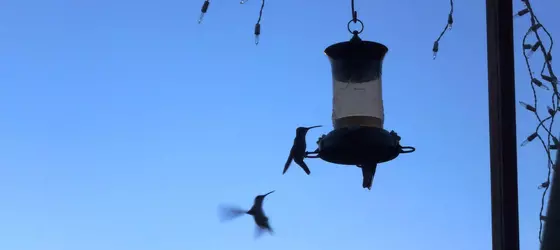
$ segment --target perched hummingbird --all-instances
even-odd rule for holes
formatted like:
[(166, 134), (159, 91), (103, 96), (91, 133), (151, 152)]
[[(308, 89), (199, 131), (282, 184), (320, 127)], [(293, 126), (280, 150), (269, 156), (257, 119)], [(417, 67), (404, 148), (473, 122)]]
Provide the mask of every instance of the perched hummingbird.
[(267, 231), (272, 235), (273, 231), (269, 224), (269, 219), (265, 214), (263, 208), (263, 202), (266, 196), (274, 192), (274, 190), (263, 195), (259, 195), (255, 197), (253, 205), (250, 210), (246, 211), (239, 208), (229, 207), (222, 207), (222, 211), (221, 220), (222, 221), (230, 220), (240, 216), (246, 214), (252, 215), (257, 226), (256, 237), (261, 236), (262, 232)]
[(372, 185), (373, 181), (377, 166), (377, 164), (374, 164), (370, 165), (358, 165), (357, 167), (361, 168), (362, 169), (363, 179), (363, 185), (362, 183), (363, 188), (367, 188), (367, 189), (371, 190)]
[(307, 127), (298, 127), (296, 130), (296, 136), (288, 158), (284, 168), (283, 173), (284, 174), (286, 173), (292, 161), (292, 160), (302, 168), (309, 176), (310, 170), (304, 161), (306, 154), (306, 135), (309, 130), (313, 128), (321, 127), (321, 125), (317, 126)]

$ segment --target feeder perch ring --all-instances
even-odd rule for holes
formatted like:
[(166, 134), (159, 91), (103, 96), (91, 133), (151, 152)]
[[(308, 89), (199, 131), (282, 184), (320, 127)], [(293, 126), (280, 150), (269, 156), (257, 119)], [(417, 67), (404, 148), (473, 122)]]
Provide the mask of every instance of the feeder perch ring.
[(411, 153), (416, 150), (412, 147), (402, 147), (399, 143), (400, 137), (394, 133), (381, 128), (361, 126), (349, 128), (340, 128), (332, 131), (319, 141), (318, 156), (323, 160), (331, 163), (345, 165), (369, 165), (376, 164), (393, 160), (401, 153)]

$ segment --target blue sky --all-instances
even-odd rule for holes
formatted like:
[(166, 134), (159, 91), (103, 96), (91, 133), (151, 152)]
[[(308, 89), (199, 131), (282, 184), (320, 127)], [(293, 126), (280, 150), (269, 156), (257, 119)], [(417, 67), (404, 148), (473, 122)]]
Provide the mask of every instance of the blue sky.
[[(326, 125), (309, 133), (309, 142), (331, 129), (331, 78), (329, 62), (323, 52), (328, 45), (351, 38), (345, 26), (350, 17), (349, 1), (268, 1), (263, 14), (261, 43), (255, 47), (252, 33), (261, 2), (213, 1), (202, 25), (196, 23), (203, 0), (122, 1), (4, 0), (0, 9), (0, 231), (0, 249), (21, 250), (66, 250), (291, 249), (487, 249), (491, 247), (485, 8), (485, 1), (458, 1), (455, 5), (455, 25), (441, 42), (437, 60), (432, 60), (431, 46), (447, 19), (448, 1), (356, 1), (356, 7), (366, 26), (362, 38), (385, 43), (389, 48), (383, 67), (385, 127), (396, 131), (403, 137), (402, 144), (417, 146), (417, 151), (380, 166), (371, 192), (361, 188), (361, 172), (357, 167), (332, 165), (316, 160), (307, 160), (313, 174), (307, 177), (300, 168), (292, 167), (286, 175), (280, 175), (297, 126)], [(546, 177), (545, 155), (537, 142), (519, 149), (520, 232), (522, 249), (538, 249), (538, 214), (541, 192), (536, 188)], [(253, 221), (247, 217), (224, 224), (219, 223), (215, 211), (220, 203), (232, 203), (249, 208), (255, 195), (277, 189), (264, 203), (276, 235), (253, 240)], [(560, 25), (554, 22), (560, 3), (549, 0), (534, 4), (542, 22), (558, 38)], [(531, 101), (532, 96), (525, 66), (517, 57), (517, 100)], [(518, 107), (518, 143), (534, 130), (536, 123), (532, 115)], [(517, 48), (529, 22), (526, 17), (515, 20)], [(522, 1), (515, 1), (517, 10)]]

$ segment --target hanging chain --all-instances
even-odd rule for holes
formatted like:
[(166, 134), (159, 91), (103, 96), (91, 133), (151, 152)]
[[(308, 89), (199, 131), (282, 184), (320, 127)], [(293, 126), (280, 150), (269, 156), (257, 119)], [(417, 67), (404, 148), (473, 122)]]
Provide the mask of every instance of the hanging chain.
[[(354, 0), (351, 0), (351, 3), (352, 19), (348, 22), (347, 27), (349, 32), (355, 35), (362, 33), (364, 29), (364, 25), (362, 21), (361, 20), (357, 18), (357, 11), (355, 11), (355, 7)], [(354, 23), (358, 23), (360, 24), (360, 28), (361, 29), (352, 31), (351, 27), (350, 27), (352, 22)]]

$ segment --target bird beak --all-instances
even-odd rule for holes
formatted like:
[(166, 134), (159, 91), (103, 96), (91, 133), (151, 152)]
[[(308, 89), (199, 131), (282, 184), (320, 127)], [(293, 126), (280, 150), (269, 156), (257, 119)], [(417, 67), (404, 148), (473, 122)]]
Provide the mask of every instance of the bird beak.
[(305, 129), (309, 130), (315, 128), (322, 127), (322, 125), (318, 125), (316, 126), (308, 127)]
[(276, 191), (274, 190), (272, 191), (271, 191), (263, 195), (263, 197), (265, 197), (270, 194)]

